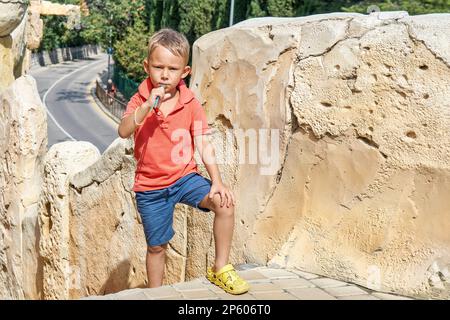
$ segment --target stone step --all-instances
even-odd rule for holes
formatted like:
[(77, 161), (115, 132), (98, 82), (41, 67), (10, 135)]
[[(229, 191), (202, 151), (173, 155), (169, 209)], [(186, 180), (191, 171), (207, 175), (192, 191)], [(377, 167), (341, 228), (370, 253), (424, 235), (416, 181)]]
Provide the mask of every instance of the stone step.
[(131, 289), (112, 294), (101, 296), (90, 296), (82, 299), (87, 300), (101, 299), (110, 300), (216, 300), (338, 300), (411, 300), (412, 298), (402, 296), (391, 293), (379, 292), (353, 284), (294, 269), (286, 269), (244, 265), (236, 267), (240, 276), (250, 283), (250, 289), (247, 293), (240, 295), (231, 295), (211, 283), (204, 277), (199, 278), (186, 282), (163, 286), (158, 288), (138, 289)]

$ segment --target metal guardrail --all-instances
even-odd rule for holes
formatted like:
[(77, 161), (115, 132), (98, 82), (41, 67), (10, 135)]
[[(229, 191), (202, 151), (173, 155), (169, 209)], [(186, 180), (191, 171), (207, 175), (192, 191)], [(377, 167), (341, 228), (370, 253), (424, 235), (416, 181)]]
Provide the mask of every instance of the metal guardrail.
[(119, 122), (121, 121), (121, 118), (126, 109), (126, 104), (119, 100), (107, 94), (106, 90), (103, 87), (97, 78), (96, 83), (96, 88), (95, 92), (97, 97), (110, 114)]
[(137, 91), (140, 84), (127, 77), (125, 73), (118, 65), (114, 64), (113, 80), (118, 90), (126, 99), (130, 99)]

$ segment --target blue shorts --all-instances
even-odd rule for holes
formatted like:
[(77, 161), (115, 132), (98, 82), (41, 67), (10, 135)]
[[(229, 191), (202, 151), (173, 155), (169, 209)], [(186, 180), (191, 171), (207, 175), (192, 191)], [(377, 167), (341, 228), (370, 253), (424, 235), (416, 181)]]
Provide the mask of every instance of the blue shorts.
[(211, 181), (196, 173), (191, 173), (179, 179), (172, 185), (164, 189), (136, 192), (136, 201), (138, 210), (143, 224), (146, 240), (148, 246), (156, 246), (168, 243), (174, 235), (173, 224), (173, 214), (176, 203), (182, 203), (206, 212), (211, 211), (198, 206), (199, 204), (210, 191), (211, 185)]

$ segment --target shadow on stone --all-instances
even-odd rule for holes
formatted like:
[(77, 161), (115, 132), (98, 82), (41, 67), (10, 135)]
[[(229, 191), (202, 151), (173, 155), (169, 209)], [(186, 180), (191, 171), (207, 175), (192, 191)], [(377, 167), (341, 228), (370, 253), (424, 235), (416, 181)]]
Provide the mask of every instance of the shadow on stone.
[(124, 260), (112, 271), (111, 271), (108, 279), (105, 283), (100, 289), (98, 294), (104, 295), (107, 294), (114, 293), (125, 290), (137, 288), (146, 288), (146, 285), (143, 283), (137, 286), (131, 287), (130, 284), (130, 277), (133, 271), (132, 269), (133, 267), (129, 260)]

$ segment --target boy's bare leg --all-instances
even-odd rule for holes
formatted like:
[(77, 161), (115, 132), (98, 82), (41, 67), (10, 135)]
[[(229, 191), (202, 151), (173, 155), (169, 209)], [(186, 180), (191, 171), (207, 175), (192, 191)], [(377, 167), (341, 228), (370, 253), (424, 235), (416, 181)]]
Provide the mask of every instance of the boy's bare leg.
[(164, 272), (167, 244), (163, 244), (165, 245), (151, 247), (147, 247), (146, 264), (147, 273), (148, 281), (148, 287), (151, 288), (158, 287), (162, 285)]
[(213, 231), (215, 243), (215, 264), (213, 269), (215, 273), (228, 263), (230, 251), (234, 228), (234, 209), (233, 205), (228, 208), (226, 206), (220, 207), (220, 197), (217, 193), (212, 199), (209, 199), (208, 194), (199, 204), (200, 207), (209, 209), (215, 213), (213, 225)]

